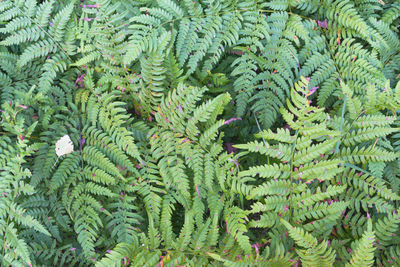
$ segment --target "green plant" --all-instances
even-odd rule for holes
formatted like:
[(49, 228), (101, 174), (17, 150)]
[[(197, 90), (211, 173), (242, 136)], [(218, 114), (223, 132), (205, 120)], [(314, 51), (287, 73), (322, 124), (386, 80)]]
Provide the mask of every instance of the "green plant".
[[(400, 192), (399, 171), (400, 41), (399, 37), (400, 7), (398, 1), (346, 0), (250, 0), (240, 1), (110, 0), (86, 1), (52, 0), (1, 0), (0, 8), (0, 265), (9, 266), (282, 266), (400, 266), (399, 196)], [(56, 145), (70, 138), (74, 147), (59, 157), (56, 153)]]

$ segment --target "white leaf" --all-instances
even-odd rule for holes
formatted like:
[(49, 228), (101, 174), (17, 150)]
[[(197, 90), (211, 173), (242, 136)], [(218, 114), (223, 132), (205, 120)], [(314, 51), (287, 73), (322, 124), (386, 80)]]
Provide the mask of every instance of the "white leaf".
[(73, 142), (72, 141), (68, 135), (65, 135), (59, 139), (56, 143), (55, 150), (58, 157), (72, 153), (74, 150)]

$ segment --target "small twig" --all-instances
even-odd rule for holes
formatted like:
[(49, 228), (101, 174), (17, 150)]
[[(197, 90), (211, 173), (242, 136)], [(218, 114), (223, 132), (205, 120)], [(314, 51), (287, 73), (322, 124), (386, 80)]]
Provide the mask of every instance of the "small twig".
[[(257, 125), (258, 128), (261, 134), (262, 130), (260, 126), (257, 118), (255, 114), (254, 115)], [(261, 135), (262, 139), (265, 146), (267, 147), (266, 142), (262, 134)]]
[(293, 56), (296, 61), (298, 65), (299, 72), (299, 76), (301, 73), (301, 68), (298, 58), (289, 50), (291, 49), (288, 49), (289, 53)]

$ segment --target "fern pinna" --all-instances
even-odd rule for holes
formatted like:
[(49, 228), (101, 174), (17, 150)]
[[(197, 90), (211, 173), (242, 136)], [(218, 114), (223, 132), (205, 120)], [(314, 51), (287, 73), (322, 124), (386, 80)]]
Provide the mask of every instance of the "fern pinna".
[[(400, 65), (399, 40), (400, 4), (393, 0), (301, 0), (245, 1), (105, 0), (1, 0), (0, 5), (0, 266), (350, 266), (400, 266), (399, 213), (399, 145)], [(63, 140), (71, 140), (65, 153), (58, 153)]]

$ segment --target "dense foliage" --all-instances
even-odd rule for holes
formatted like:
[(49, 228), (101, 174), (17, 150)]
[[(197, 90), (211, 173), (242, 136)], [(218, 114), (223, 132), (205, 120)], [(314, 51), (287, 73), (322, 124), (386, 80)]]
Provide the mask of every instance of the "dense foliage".
[(88, 1), (66, 0), (0, 0), (0, 266), (329, 266), (400, 266), (400, 121), (398, 116), (400, 111), (400, 3), (395, 0), (203, 0), (108, 0)]

